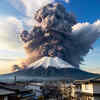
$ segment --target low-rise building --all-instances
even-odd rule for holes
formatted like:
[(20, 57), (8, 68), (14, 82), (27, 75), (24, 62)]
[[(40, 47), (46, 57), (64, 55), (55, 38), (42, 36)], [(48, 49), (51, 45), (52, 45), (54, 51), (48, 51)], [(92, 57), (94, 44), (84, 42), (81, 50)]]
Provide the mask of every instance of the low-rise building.
[(12, 91), (6, 89), (0, 88), (0, 100), (8, 100), (8, 96), (14, 95), (15, 93), (16, 92)]
[(33, 98), (33, 94), (32, 89), (30, 89), (20, 86), (18, 86), (14, 84), (12, 84), (0, 83), (0, 100), (32, 100)]
[(75, 91), (75, 95), (77, 98), (77, 100), (100, 100), (100, 77), (96, 78), (94, 78), (86, 80), (76, 81), (75, 82), (75, 89), (74, 87)]

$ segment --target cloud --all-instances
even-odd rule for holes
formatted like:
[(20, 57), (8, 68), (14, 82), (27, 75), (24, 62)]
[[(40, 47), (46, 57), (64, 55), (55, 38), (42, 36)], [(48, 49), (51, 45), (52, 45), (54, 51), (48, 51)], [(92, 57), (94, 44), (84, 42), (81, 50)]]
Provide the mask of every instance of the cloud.
[(89, 22), (81, 23), (77, 23), (77, 24), (73, 26), (73, 34), (80, 34), (80, 32), (85, 31), (83, 32), (87, 32), (83, 34), (87, 34), (88, 31), (88, 33), (95, 32), (100, 32), (100, 20), (98, 20), (92, 24), (88, 23)]
[(69, 3), (70, 1), (69, 0), (65, 0), (65, 2)]
[[(22, 13), (25, 13), (27, 15), (25, 16), (32, 17), (35, 11), (41, 7), (45, 5), (54, 1), (55, 0), (36, 0), (38, 1), (34, 0), (12, 0), (14, 1), (8, 0), (10, 4), (12, 4), (16, 9)], [(67, 0), (67, 1), (68, 1), (69, 0)]]
[[(26, 9), (26, 12), (27, 16), (32, 16), (33, 13), (33, 16), (36, 11), (37, 10), (41, 7), (43, 7), (43, 6), (48, 4), (51, 3), (55, 2), (55, 0), (36, 0), (38, 1), (32, 0), (21, 0), (23, 3)], [(64, 1), (68, 3), (70, 1), (68, 0), (61, 0), (59, 1)]]
[(42, 7), (47, 4), (55, 2), (60, 2), (69, 3), (70, 0), (57, 0), (59, 1), (55, 0), (11, 0), (13, 1), (9, 0), (8, 1), (16, 10), (17, 8), (17, 12), (18, 11), (22, 14), (20, 15), (24, 15), (24, 18), (22, 19), (23, 21), (25, 26), (29, 29), (31, 29), (34, 24), (32, 24), (37, 22), (33, 19), (34, 17), (35, 12)]
[[(33, 23), (36, 23), (33, 18), (36, 11), (40, 8), (49, 3), (52, 3), (57, 1), (55, 0), (12, 0), (14, 1), (8, 0), (10, 4), (22, 14), (25, 14), (23, 15), (27, 17), (22, 19), (24, 19), (24, 24), (28, 26), (27, 27), (33, 26)], [(69, 3), (69, 0), (59, 0), (59, 2), (65, 2)]]
[(79, 41), (84, 44), (91, 45), (100, 37), (100, 20), (98, 20), (92, 24), (88, 23), (89, 22), (83, 23), (79, 23), (73, 26), (73, 29), (72, 34), (78, 37), (76, 38), (79, 38)]
[(6, 0), (19, 12), (24, 14), (21, 14), (25, 16), (26, 14), (26, 8), (23, 3), (22, 0), (14, 0), (10, 1), (12, 0)]
[(63, 2), (69, 3), (71, 1), (69, 0), (59, 0), (61, 1), (65, 1)]
[(38, 1), (32, 0), (21, 0), (23, 3), (26, 9), (26, 12), (27, 16), (31, 16), (34, 15), (35, 11), (41, 7), (49, 3), (53, 2), (53, 0), (36, 0)]
[(0, 58), (0, 61), (15, 61), (15, 59), (9, 59), (11, 58), (6, 59), (8, 58)]
[[(98, 20), (96, 21), (92, 24), (88, 23), (89, 22), (83, 23), (79, 23), (73, 26), (73, 34), (77, 36), (78, 35), (82, 35), (81, 39), (78, 39), (82, 41), (85, 39), (86, 41), (90, 41), (91, 38), (92, 40), (90, 43), (93, 47), (92, 43), (94, 43), (97, 37), (99, 39), (100, 35), (100, 20)], [(84, 64), (86, 65), (82, 65), (80, 66), (86, 68), (86, 66), (88, 66), (88, 71), (92, 69), (89, 69), (89, 67), (92, 68), (96, 69), (95, 68), (95, 67), (99, 67), (100, 63), (99, 58), (100, 60), (100, 47), (98, 46), (95, 47), (95, 45), (93, 50), (90, 50), (90, 51), (86, 58), (85, 57), (85, 61)], [(98, 40), (96, 41), (99, 42), (100, 40)], [(88, 44), (88, 43), (89, 42), (85, 43)]]
[(12, 17), (2, 18), (0, 20), (0, 49), (19, 49), (21, 46), (21, 44), (16, 33), (17, 33), (23, 29), (23, 27), (22, 22), (15, 17), (14, 17), (10, 16)]
[(3, 58), (5, 59), (0, 58), (0, 74), (4, 74), (11, 73), (13, 70), (12, 66), (15, 65), (19, 65), (21, 62), (20, 63), (21, 59), (9, 59), (5, 58), (7, 59)]

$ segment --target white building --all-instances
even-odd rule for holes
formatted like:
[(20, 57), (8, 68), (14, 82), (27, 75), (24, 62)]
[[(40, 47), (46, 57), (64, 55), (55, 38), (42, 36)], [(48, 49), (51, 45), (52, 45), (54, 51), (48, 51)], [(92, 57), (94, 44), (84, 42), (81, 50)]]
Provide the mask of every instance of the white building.
[(74, 87), (75, 91), (75, 94), (77, 98), (77, 100), (100, 100), (100, 77), (96, 78), (94, 78), (86, 80), (78, 81), (75, 82), (75, 89)]

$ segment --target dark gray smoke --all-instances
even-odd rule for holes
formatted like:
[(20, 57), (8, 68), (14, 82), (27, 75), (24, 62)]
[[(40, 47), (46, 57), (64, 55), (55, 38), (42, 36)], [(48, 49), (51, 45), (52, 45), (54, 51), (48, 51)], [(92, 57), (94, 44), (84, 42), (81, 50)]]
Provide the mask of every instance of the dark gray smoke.
[(78, 68), (82, 61), (84, 61), (83, 57), (88, 53), (91, 48), (91, 44), (95, 41), (98, 36), (93, 40), (94, 39), (88, 38), (90, 39), (88, 43), (87, 44), (88, 36), (89, 35), (79, 34), (73, 34), (72, 31), (72, 26), (76, 24), (77, 23), (75, 17), (71, 14), (67, 12), (63, 5), (62, 5), (58, 3), (52, 3), (54, 4), (49, 4), (38, 10), (35, 15), (35, 19), (38, 23), (38, 24), (34, 26), (31, 32), (25, 31), (22, 32), (20, 36), (21, 36), (21, 38), (24, 42), (24, 47), (28, 54), (30, 54), (31, 58), (32, 58), (33, 55), (33, 59), (34, 57), (34, 53), (32, 54), (32, 52), (36, 51), (38, 52), (39, 50), (39, 53), (37, 53), (37, 56), (39, 56), (37, 60), (42, 57), (45, 56), (54, 57), (56, 56), (61, 58), (77, 68)]

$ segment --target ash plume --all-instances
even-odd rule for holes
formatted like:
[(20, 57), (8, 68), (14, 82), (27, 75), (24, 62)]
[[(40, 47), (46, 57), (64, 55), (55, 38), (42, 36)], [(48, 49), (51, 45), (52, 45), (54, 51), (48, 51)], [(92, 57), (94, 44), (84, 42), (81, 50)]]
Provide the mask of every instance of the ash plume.
[[(37, 11), (34, 18), (37, 22), (37, 23), (30, 32), (29, 32), (25, 30), (20, 34), (21, 38), (24, 43), (24, 47), (29, 57), (33, 61), (35, 61), (45, 56), (51, 57), (55, 57), (56, 56), (64, 60), (77, 68), (78, 68), (82, 61), (84, 61), (84, 56), (86, 56), (86, 55), (92, 47), (91, 46), (100, 35), (100, 32), (96, 33), (96, 34), (89, 32), (89, 33), (83, 29), (83, 31), (77, 32), (76, 33), (72, 31), (72, 28), (77, 22), (75, 18), (72, 14), (68, 13), (62, 4), (58, 3), (53, 3), (45, 6)], [(85, 33), (86, 32), (88, 33)]]

